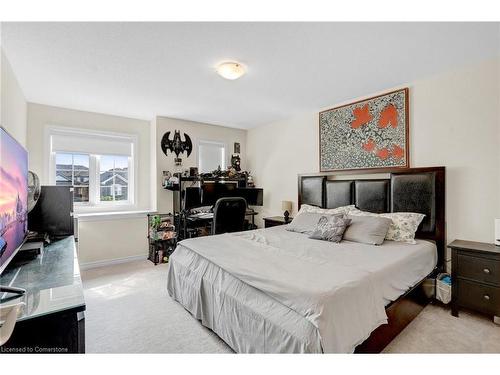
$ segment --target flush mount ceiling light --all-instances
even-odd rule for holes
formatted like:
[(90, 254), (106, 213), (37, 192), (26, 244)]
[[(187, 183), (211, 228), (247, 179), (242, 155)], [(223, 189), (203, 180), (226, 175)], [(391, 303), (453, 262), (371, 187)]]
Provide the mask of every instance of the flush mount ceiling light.
[(242, 64), (235, 62), (224, 62), (220, 64), (219, 64), (216, 69), (217, 73), (222, 77), (229, 80), (234, 80), (239, 78), (243, 75), (245, 74), (245, 68)]

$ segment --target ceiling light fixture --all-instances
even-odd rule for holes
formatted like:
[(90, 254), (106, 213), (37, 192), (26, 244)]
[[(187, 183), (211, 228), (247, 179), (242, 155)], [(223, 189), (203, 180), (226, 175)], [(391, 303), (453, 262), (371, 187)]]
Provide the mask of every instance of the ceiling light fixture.
[(234, 80), (239, 78), (243, 75), (244, 75), (246, 71), (245, 68), (242, 64), (235, 62), (224, 62), (220, 64), (219, 64), (216, 69), (217, 73), (222, 77), (229, 80)]

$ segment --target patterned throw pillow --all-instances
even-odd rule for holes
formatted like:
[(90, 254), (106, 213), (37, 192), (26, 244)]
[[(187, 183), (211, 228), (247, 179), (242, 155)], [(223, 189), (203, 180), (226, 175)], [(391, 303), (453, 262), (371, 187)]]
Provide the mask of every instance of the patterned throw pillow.
[(325, 240), (338, 243), (342, 240), (343, 235), (351, 220), (343, 217), (331, 215), (329, 216), (322, 216), (319, 221), (314, 231), (309, 238), (314, 239)]
[[(322, 216), (329, 216), (324, 214), (319, 213), (305, 212), (297, 214), (289, 225), (287, 225), (285, 229), (288, 231), (306, 234), (311, 235), (314, 231), (319, 221)], [(338, 216), (343, 217), (343, 214), (337, 214)]]
[(331, 209), (325, 209), (315, 206), (304, 204), (302, 204), (298, 214), (307, 212), (308, 213), (317, 213), (325, 215), (332, 215), (339, 214), (346, 215), (351, 211), (349, 210), (356, 209), (355, 205), (343, 206)]
[(424, 214), (407, 212), (385, 213), (379, 214), (362, 211), (358, 209), (353, 209), (349, 211), (349, 215), (358, 216), (375, 216), (388, 218), (392, 220), (392, 222), (386, 235), (385, 239), (394, 241), (403, 242), (411, 244), (415, 244), (415, 234), (420, 224), (425, 216)]

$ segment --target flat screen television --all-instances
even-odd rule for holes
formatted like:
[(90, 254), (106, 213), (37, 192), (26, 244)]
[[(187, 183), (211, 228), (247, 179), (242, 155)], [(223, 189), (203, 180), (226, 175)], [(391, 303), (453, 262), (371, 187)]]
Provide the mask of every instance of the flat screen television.
[(28, 152), (4, 129), (0, 126), (0, 274), (4, 271), (8, 264), (13, 258), (26, 239), (28, 231), (27, 218), (28, 186)]

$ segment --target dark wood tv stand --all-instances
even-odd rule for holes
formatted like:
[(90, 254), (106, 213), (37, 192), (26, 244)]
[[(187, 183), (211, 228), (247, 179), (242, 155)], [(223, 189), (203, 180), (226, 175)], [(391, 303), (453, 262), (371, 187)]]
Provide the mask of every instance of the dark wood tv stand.
[(6, 305), (24, 302), (25, 306), (18, 318), (11, 337), (0, 349), (0, 353), (85, 353), (85, 320), (84, 312), (86, 308), (75, 243), (73, 235), (46, 246), (43, 252), (34, 259), (27, 261), (17, 261), (15, 258), (0, 277), (0, 284), (26, 289), (26, 293), (21, 296), (0, 294), (1, 304)]

